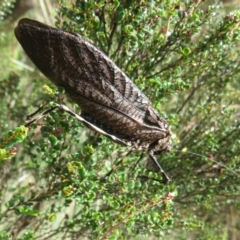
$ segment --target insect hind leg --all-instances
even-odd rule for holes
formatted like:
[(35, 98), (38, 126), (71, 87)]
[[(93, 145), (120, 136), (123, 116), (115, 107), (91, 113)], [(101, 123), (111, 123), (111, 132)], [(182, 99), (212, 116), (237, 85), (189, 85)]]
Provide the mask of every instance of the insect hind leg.
[[(25, 125), (27, 127), (44, 117), (52, 111), (56, 109), (60, 109), (75, 117), (78, 120), (82, 122), (89, 127), (97, 132), (102, 134), (116, 142), (126, 146), (132, 146), (129, 143), (110, 134), (109, 134), (102, 129), (89, 122), (83, 117), (77, 114), (70, 109), (66, 106), (61, 104), (55, 104), (54, 106), (50, 108), (45, 111), (39, 116), (33, 119), (28, 121)], [(151, 159), (158, 168), (162, 174), (163, 178), (163, 182), (166, 183), (170, 181), (170, 179), (164, 171), (154, 155), (154, 153), (150, 152), (149, 151), (149, 155)], [(133, 149), (132, 149), (123, 157), (122, 157), (120, 161), (116, 163), (115, 167), (110, 170), (102, 179), (106, 180), (112, 173), (116, 168), (119, 165), (124, 161), (124, 159), (132, 153)], [(134, 165), (133, 170), (142, 158), (142, 154), (138, 162)], [(38, 109), (35, 113), (30, 115), (31, 117), (40, 111)]]
[[(35, 118), (30, 120), (27, 120), (24, 126), (27, 127), (31, 126), (34, 122), (36, 122), (41, 119), (43, 118), (51, 112), (56, 109), (60, 107), (57, 106), (54, 106), (50, 108), (43, 112), (42, 114)], [(32, 118), (35, 115), (42, 110), (43, 107), (40, 107), (39, 109), (30, 115), (27, 116), (28, 119)]]

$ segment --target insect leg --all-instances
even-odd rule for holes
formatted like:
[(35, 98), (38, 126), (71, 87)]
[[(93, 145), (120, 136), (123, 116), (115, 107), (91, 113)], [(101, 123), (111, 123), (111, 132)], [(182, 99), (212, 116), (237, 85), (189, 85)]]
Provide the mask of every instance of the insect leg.
[[(31, 124), (39, 120), (45, 116), (52, 111), (58, 108), (64, 111), (73, 116), (78, 120), (84, 123), (85, 125), (99, 133), (111, 139), (116, 142), (126, 146), (131, 146), (131, 143), (128, 142), (118, 138), (115, 136), (109, 134), (100, 128), (91, 123), (85, 119), (81, 116), (77, 114), (67, 107), (67, 106), (59, 104), (56, 104), (56, 105), (48, 109), (39, 116), (29, 121), (24, 125), (27, 127), (31, 125)], [(116, 163), (115, 167), (110, 170), (102, 179), (105, 179), (111, 175), (112, 173), (116, 168), (119, 165), (123, 162), (126, 157), (130, 155), (133, 149), (131, 149), (120, 161)], [(39, 111), (38, 109), (37, 112)], [(32, 113), (31, 116), (33, 115)]]
[(57, 107), (63, 110), (73, 116), (78, 120), (82, 122), (88, 127), (97, 132), (109, 138), (115, 142), (119, 143), (126, 146), (131, 146), (131, 143), (121, 139), (115, 136), (108, 133), (102, 129), (96, 126), (81, 116), (77, 114), (67, 107), (67, 106), (59, 104), (56, 104)]
[(103, 177), (102, 176), (102, 180), (106, 180), (113, 172), (117, 167), (118, 166), (123, 163), (124, 159), (131, 154), (131, 153), (133, 149), (131, 149), (127, 154), (120, 159), (120, 161), (118, 161), (112, 169)]
[(149, 152), (149, 155), (151, 159), (156, 165), (162, 174), (163, 178), (163, 182), (166, 183), (170, 181), (170, 179), (164, 171), (159, 163), (153, 153)]
[[(27, 127), (30, 126), (30, 125), (44, 117), (49, 113), (54, 110), (58, 108), (58, 106), (53, 106), (55, 107), (52, 107), (43, 112), (42, 114), (35, 118), (26, 122), (27, 123), (23, 126)], [(27, 117), (35, 115), (36, 113), (40, 111), (39, 109), (32, 114)]]
[[(67, 106), (59, 104), (55, 104), (55, 105), (44, 112), (39, 116), (29, 121), (24, 125), (27, 127), (31, 125), (31, 124), (39, 120), (45, 116), (52, 111), (58, 108), (64, 111), (73, 116), (78, 120), (82, 122), (88, 127), (101, 134), (107, 137), (116, 142), (126, 146), (131, 146), (131, 143), (121, 139), (113, 135), (109, 134), (105, 131), (91, 123), (81, 116), (77, 114), (67, 107)], [(31, 116), (36, 115), (34, 114), (40, 111), (38, 109), (35, 113), (30, 115)]]
[(141, 155), (134, 165), (131, 167), (130, 172), (131, 173), (139, 163), (143, 158), (144, 152), (143, 150), (141, 154)]

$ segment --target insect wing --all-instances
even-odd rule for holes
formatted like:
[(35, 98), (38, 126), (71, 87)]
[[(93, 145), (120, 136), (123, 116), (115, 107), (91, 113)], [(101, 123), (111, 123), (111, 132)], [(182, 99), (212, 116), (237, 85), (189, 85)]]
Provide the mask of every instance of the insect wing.
[(34, 20), (26, 19), (21, 19), (15, 29), (15, 34), (18, 40), (29, 57), (45, 76), (49, 78), (55, 85), (63, 87), (70, 98), (82, 107), (83, 110), (82, 117), (110, 134), (114, 134), (118, 138), (123, 139), (141, 147), (160, 151), (168, 146), (170, 135), (167, 123), (157, 112), (153, 107), (148, 99), (126, 75), (103, 53), (79, 35), (51, 27)]

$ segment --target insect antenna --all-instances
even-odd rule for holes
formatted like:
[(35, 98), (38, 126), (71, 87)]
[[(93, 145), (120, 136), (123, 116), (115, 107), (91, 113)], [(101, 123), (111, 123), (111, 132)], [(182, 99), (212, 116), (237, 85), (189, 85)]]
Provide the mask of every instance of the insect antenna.
[(240, 177), (240, 174), (239, 174), (235, 171), (232, 169), (228, 167), (224, 164), (215, 160), (212, 158), (208, 157), (205, 155), (196, 153), (189, 151), (183, 152), (179, 150), (175, 150), (175, 152), (180, 152), (186, 154), (190, 154), (204, 158), (209, 160), (226, 169), (234, 174), (239, 177)]
[[(240, 176), (237, 172), (228, 167), (224, 164), (213, 159), (214, 158), (207, 157), (207, 156), (202, 154), (196, 153), (189, 151), (184, 151), (184, 152), (180, 150), (174, 150), (171, 152), (180, 152), (184, 154), (189, 154), (201, 157), (202, 158), (208, 159), (209, 160), (226, 169), (234, 174), (238, 176)], [(199, 126), (197, 125), (189, 131), (188, 132), (184, 138), (179, 142), (177, 144), (173, 145), (172, 146), (173, 150), (177, 146), (184, 142), (190, 135), (193, 130)]]

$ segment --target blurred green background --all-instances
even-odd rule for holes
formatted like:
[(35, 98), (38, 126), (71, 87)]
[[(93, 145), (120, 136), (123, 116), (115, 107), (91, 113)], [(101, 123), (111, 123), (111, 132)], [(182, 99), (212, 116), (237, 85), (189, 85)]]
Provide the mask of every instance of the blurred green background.
[[(112, 239), (240, 239), (240, 221), (239, 217), (240, 199), (239, 185), (240, 139), (240, 89), (239, 28), (240, 18), (240, 1), (179, 1), (175, 0), (151, 1), (101, 1), (7, 0), (0, 0), (0, 104), (1, 108), (0, 125), (0, 171), (0, 239)], [(58, 96), (49, 94), (44, 87), (45, 83), (55, 91), (57, 89), (36, 68), (27, 57), (14, 35), (13, 30), (21, 17), (28, 17), (65, 30), (78, 33), (90, 41), (109, 56), (136, 84), (149, 97), (157, 111), (169, 121), (172, 133), (172, 151), (158, 156), (159, 162), (171, 179), (171, 183), (165, 184), (151, 179), (161, 179), (161, 175), (144, 154), (144, 159), (133, 169), (143, 152), (134, 151), (125, 158), (130, 149), (119, 145), (83, 126), (83, 124), (64, 112), (56, 110), (29, 128), (27, 132), (20, 126), (24, 125), (28, 115), (35, 111), (45, 102), (57, 102), (65, 96), (61, 92)], [(124, 161), (105, 182), (101, 178), (120, 160)], [(65, 104), (78, 113), (82, 110), (64, 97)]]

